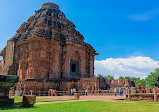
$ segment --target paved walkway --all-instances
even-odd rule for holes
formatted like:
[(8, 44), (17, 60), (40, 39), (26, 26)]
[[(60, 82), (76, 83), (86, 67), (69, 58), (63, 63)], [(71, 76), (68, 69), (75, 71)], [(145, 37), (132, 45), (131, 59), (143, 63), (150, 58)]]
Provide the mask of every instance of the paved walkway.
[(39, 102), (35, 104), (50, 104), (55, 103), (70, 102), (85, 101), (112, 101), (119, 100), (123, 100), (126, 98), (123, 96), (80, 96), (80, 99), (78, 100), (67, 100), (70, 99), (75, 98), (72, 96), (41, 96), (36, 98), (49, 98), (55, 100), (56, 100), (60, 99), (64, 101), (57, 101), (43, 102)]

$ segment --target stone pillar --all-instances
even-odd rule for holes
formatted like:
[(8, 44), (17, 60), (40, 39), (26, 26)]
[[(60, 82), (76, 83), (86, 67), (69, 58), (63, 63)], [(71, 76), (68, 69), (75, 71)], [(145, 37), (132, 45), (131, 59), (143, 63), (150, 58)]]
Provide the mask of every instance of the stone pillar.
[(128, 100), (131, 101), (130, 89), (128, 89)]
[(155, 87), (154, 92), (154, 102), (158, 102), (157, 97), (157, 92)]
[(136, 93), (137, 92), (137, 88), (136, 87), (132, 87), (131, 93)]

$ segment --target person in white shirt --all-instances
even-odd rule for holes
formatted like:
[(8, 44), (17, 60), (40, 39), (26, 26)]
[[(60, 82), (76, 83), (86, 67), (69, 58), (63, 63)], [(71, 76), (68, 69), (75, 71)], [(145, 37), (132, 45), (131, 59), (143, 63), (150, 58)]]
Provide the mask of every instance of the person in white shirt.
[(71, 96), (73, 96), (73, 89), (71, 89)]
[(76, 93), (76, 89), (74, 89), (74, 93)]
[(117, 91), (116, 87), (114, 90), (115, 96), (116, 96)]
[(85, 91), (85, 95), (87, 96), (88, 92), (87, 88)]

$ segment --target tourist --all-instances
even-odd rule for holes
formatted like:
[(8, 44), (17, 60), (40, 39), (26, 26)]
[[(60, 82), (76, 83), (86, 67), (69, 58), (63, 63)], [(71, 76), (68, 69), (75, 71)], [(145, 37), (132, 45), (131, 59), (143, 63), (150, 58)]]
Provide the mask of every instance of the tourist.
[(149, 88), (147, 83), (146, 88)]
[(85, 95), (87, 96), (88, 92), (87, 88), (85, 91)]
[(130, 95), (131, 93), (131, 89), (129, 89)]
[(73, 96), (73, 89), (71, 89), (71, 96)]
[(117, 91), (116, 87), (114, 90), (115, 96), (116, 96)]
[(57, 96), (57, 90), (54, 90), (54, 95)]
[(126, 89), (126, 93), (128, 93), (128, 89)]
[(21, 89), (20, 91), (20, 95), (21, 97), (23, 93)]
[(123, 92), (122, 88), (119, 88), (119, 94), (121, 97)]
[(49, 89), (49, 96), (52, 96), (52, 89)]
[(76, 89), (74, 87), (74, 93), (76, 93)]
[(119, 93), (119, 89), (116, 89), (116, 93)]
[(123, 89), (123, 96), (126, 96), (126, 91), (127, 90)]
[(74, 87), (73, 89), (73, 94), (77, 93), (76, 92), (76, 89)]

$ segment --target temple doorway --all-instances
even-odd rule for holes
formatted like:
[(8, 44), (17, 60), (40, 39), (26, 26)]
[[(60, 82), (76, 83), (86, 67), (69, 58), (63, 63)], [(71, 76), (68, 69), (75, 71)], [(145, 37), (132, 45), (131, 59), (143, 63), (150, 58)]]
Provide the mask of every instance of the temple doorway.
[(73, 76), (78, 76), (79, 74), (79, 62), (75, 60), (71, 59), (70, 62), (70, 74)]

